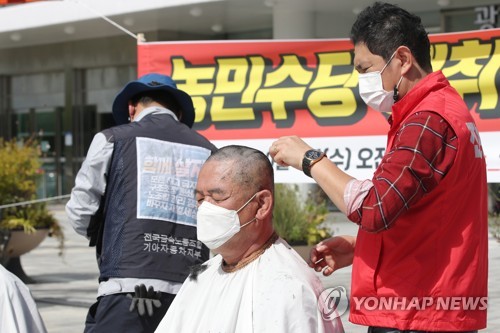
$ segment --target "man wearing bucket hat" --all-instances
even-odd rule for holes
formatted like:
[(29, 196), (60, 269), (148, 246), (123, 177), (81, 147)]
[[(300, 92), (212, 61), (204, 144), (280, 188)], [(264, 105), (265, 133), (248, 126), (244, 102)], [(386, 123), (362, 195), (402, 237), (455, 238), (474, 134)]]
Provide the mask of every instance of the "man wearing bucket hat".
[(196, 203), (193, 193), (200, 167), (216, 147), (192, 129), (195, 116), (192, 100), (188, 94), (178, 89), (174, 81), (168, 76), (152, 73), (128, 83), (116, 97), (112, 109), (114, 119), (118, 126), (104, 130), (95, 135), (85, 160), (77, 176), (66, 211), (76, 232), (87, 237), (91, 246), (95, 246), (100, 274), (97, 301), (90, 309), (86, 321), (85, 332), (153, 332), (163, 317), (188, 273), (188, 268), (208, 260), (208, 250), (196, 237)]

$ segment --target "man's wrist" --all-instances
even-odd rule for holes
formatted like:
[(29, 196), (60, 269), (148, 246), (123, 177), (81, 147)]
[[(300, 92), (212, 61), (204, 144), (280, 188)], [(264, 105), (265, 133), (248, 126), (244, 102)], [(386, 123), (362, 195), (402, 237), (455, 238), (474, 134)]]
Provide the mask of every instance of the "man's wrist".
[(323, 159), (326, 155), (325, 153), (318, 150), (317, 150), (312, 149), (307, 151), (304, 155), (302, 162), (302, 169), (305, 174), (310, 177), (312, 177), (311, 172), (311, 168), (318, 162)]

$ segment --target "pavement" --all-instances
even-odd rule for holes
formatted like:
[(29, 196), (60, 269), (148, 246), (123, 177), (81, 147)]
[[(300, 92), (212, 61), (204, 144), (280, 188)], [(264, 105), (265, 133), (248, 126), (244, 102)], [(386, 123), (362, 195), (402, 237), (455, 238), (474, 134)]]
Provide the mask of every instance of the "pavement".
[[(28, 285), (37, 304), (40, 313), (49, 333), (72, 333), (83, 332), (85, 319), (89, 306), (94, 303), (98, 284), (98, 271), (95, 258), (94, 248), (89, 248), (85, 238), (76, 234), (70, 226), (62, 203), (48, 206), (54, 215), (61, 223), (65, 236), (65, 250), (62, 256), (58, 255), (58, 243), (56, 239), (48, 237), (35, 249), (21, 257), (21, 264), (27, 275), (37, 282)], [(480, 332), (487, 332), (496, 333), (500, 332), (500, 243), (490, 236), (489, 241), (489, 274), (488, 327)], [(350, 288), (351, 268), (343, 268), (326, 278), (319, 275), (325, 287), (344, 286), (349, 294)], [(328, 223), (335, 234), (346, 234), (355, 235), (357, 226), (347, 221), (341, 214), (331, 214)], [(367, 331), (366, 327), (355, 325), (348, 321), (348, 314), (341, 316), (346, 333), (363, 333)]]

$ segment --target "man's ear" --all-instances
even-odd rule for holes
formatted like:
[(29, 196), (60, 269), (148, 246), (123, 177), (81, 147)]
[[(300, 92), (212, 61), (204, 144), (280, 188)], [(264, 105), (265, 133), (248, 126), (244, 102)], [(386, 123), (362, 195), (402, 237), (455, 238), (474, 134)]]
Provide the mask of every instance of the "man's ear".
[(128, 106), (128, 111), (130, 119), (130, 122), (132, 122), (134, 118), (136, 111), (136, 107), (131, 103), (129, 103)]
[(410, 49), (406, 46), (401, 46), (397, 49), (396, 53), (396, 57), (400, 60), (402, 68), (401, 69), (402, 75), (404, 75), (410, 71), (413, 65), (415, 60), (413, 55)]
[(272, 214), (273, 200), (273, 194), (268, 190), (261, 190), (257, 196), (259, 207), (259, 208), (256, 213), (256, 218), (259, 220), (264, 220)]

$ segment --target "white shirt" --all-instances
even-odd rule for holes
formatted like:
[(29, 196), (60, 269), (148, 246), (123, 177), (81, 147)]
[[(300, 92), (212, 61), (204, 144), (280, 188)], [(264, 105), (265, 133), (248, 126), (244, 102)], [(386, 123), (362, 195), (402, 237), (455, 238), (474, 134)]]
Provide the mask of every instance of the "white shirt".
[(0, 332), (31, 333), (46, 333), (47, 331), (38, 311), (36, 304), (32, 297), (29, 289), (19, 278), (0, 265)]
[(221, 267), (222, 258), (219, 254), (206, 262), (207, 269), (198, 275), (196, 281), (190, 277), (185, 281), (168, 311), (155, 332), (160, 333), (198, 332), (231, 333), (237, 332), (276, 333), (301, 333), (344, 332), (340, 319), (328, 320), (323, 319), (317, 305), (317, 299), (323, 289), (320, 281), (299, 255), (283, 239), (279, 239), (257, 259), (239, 270), (231, 273), (224, 272)]

